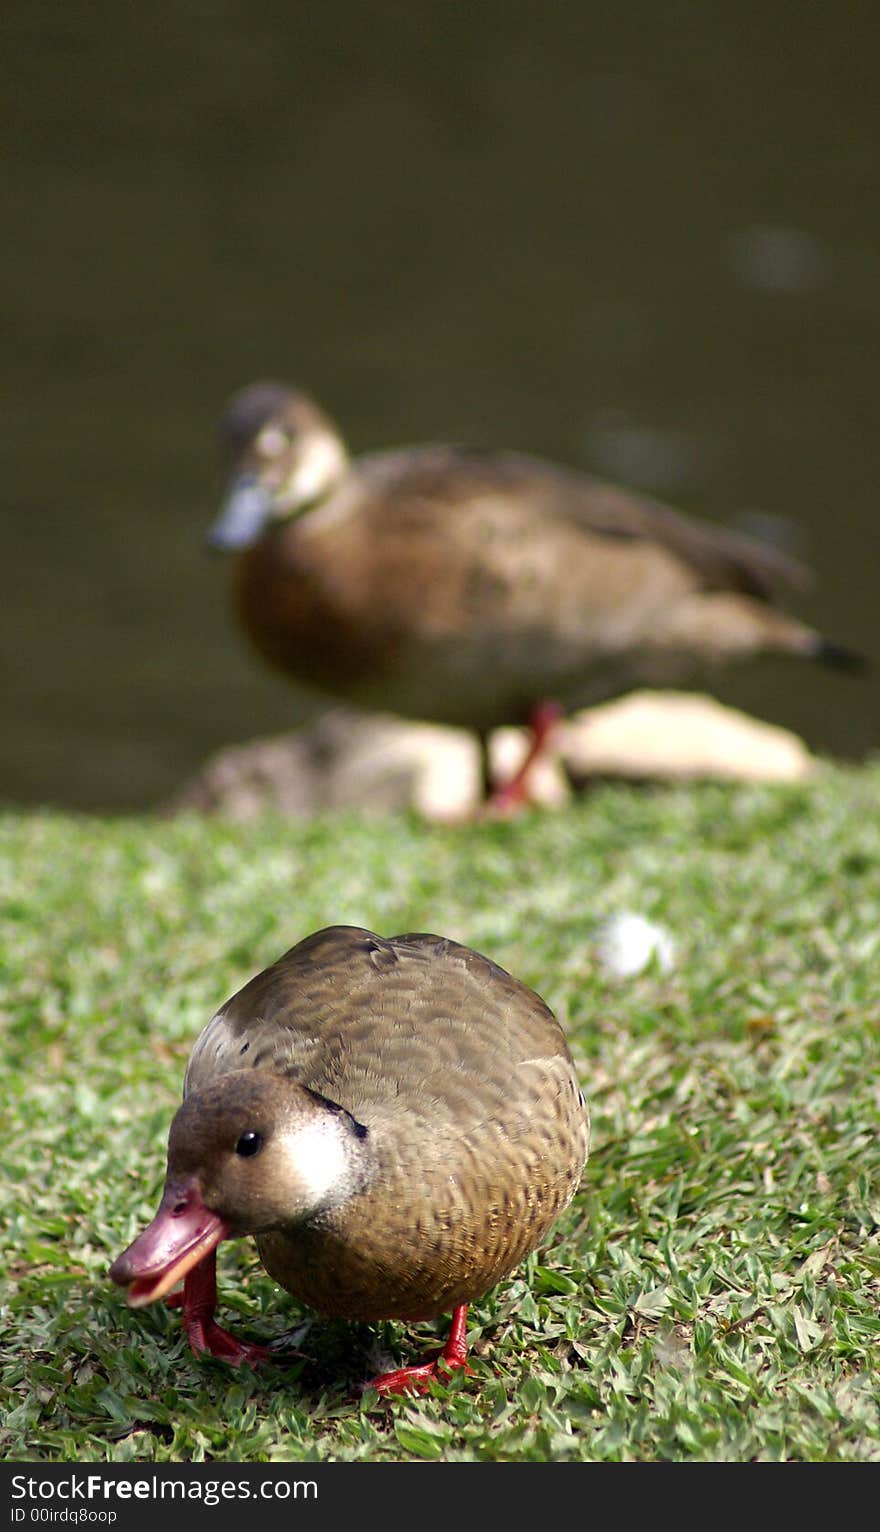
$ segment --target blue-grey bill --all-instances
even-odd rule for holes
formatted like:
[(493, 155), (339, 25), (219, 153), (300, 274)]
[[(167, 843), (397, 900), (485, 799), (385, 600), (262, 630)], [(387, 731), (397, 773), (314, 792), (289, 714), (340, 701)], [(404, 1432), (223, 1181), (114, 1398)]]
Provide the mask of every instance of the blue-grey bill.
[(248, 475), (234, 482), (217, 518), (209, 529), (206, 538), (209, 547), (222, 551), (233, 551), (247, 547), (260, 536), (271, 513), (271, 497), (256, 477)]

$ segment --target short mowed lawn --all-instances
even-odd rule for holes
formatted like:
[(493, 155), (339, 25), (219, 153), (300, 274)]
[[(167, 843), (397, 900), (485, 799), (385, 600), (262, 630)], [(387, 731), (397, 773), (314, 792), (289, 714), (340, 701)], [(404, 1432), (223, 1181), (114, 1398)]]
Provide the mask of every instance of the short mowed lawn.
[[(56, 814), (7, 812), (0, 824), (0, 998), (5, 1066), (0, 1454), (6, 1461), (863, 1461), (880, 1459), (880, 1079), (880, 766), (831, 767), (801, 786), (598, 787), (565, 811), (442, 829), (408, 817), (265, 820), (247, 828), (194, 818), (101, 820)], [(134, 1312), (107, 1278), (108, 1265), (154, 1212), (163, 1179), (165, 1142), (191, 1044), (218, 1004), (305, 934), (331, 922), (364, 925), (383, 934), (433, 931), (473, 945), (539, 991), (565, 1025), (592, 1110), (593, 1147), (581, 1191), (543, 1248), (469, 1311), (472, 1372), (422, 1398), (383, 1401), (362, 1385), (378, 1368), (421, 1358), (447, 1324), (351, 1326), (310, 1316), (266, 1276), (248, 1239), (221, 1247), (221, 1322), (255, 1340), (295, 1332), (288, 1362), (240, 1371), (189, 1354), (176, 1313), (161, 1305)], [(675, 966), (616, 980), (601, 971), (595, 939), (602, 920), (627, 910), (660, 923), (675, 941)]]

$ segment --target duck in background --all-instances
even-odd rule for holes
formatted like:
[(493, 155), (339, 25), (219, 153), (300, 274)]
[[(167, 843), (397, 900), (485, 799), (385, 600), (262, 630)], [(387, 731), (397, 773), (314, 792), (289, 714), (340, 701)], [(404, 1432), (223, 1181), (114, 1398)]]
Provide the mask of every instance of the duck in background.
[(235, 393), (220, 421), (220, 445), (227, 485), (225, 502), (208, 535), (212, 547), (236, 554), (232, 580), (239, 622), (264, 659), (303, 685), (363, 709), (473, 729), (481, 742), (486, 763), (489, 732), (502, 725), (528, 725), (532, 746), (512, 780), (492, 788), (492, 803), (502, 813), (528, 798), (528, 772), (563, 714), (641, 687), (688, 682), (720, 664), (776, 653), (850, 669), (860, 668), (863, 659), (777, 607), (777, 592), (807, 584), (803, 565), (771, 545), (676, 512), (662, 504), (528, 455), (431, 444), (350, 457), (334, 422), (305, 393), (281, 383), (264, 382)]
[(217, 1012), (194, 1045), (186, 1073), (183, 1102), (171, 1125), (165, 1190), (155, 1219), (109, 1269), (136, 1308), (167, 1295), (183, 1280), (183, 1320), (192, 1347), (237, 1365), (272, 1356), (266, 1348), (240, 1341), (216, 1323), (216, 1248), (223, 1239), (253, 1233), (264, 1266), (281, 1286), (321, 1314), (359, 1320), (421, 1320), (452, 1312), (449, 1340), (437, 1358), (376, 1377), (371, 1384), (384, 1394), (425, 1391), (429, 1379), (466, 1366), (466, 1306), (491, 1288), (541, 1242), (577, 1190), (589, 1150), (589, 1116), (562, 1028), (541, 998), (488, 959), (450, 940), (423, 933), (385, 939), (358, 927), (336, 926), (314, 933), (257, 976)]

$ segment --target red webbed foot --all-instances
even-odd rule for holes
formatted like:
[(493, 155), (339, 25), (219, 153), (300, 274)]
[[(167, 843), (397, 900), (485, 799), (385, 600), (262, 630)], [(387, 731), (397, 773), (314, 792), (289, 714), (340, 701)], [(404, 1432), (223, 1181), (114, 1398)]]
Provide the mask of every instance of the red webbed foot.
[(184, 1318), (184, 1324), (191, 1349), (197, 1355), (208, 1354), (233, 1366), (252, 1365), (271, 1359), (272, 1354), (267, 1347), (254, 1343), (241, 1341), (211, 1318), (199, 1315), (191, 1315)]
[(529, 779), (535, 763), (548, 752), (550, 742), (564, 713), (563, 707), (554, 702), (543, 702), (533, 708), (529, 721), (531, 739), (527, 754), (516, 772), (508, 782), (493, 787), (485, 804), (485, 815), (490, 818), (505, 818), (513, 816), (531, 802)]
[[(267, 1347), (254, 1343), (242, 1341), (220, 1326), (214, 1318), (217, 1300), (216, 1279), (216, 1259), (213, 1252), (186, 1274), (182, 1297), (183, 1323), (192, 1351), (197, 1355), (208, 1354), (233, 1366), (252, 1365), (271, 1359), (272, 1354)], [(178, 1294), (170, 1294), (168, 1302), (178, 1298)]]
[(450, 1364), (442, 1353), (438, 1357), (427, 1363), (403, 1368), (380, 1375), (370, 1381), (368, 1386), (374, 1388), (382, 1395), (423, 1394), (429, 1391), (431, 1379), (435, 1379), (441, 1383), (448, 1380), (443, 1373), (452, 1370), (462, 1370), (470, 1376), (472, 1369), (464, 1362)]
[(445, 1374), (461, 1370), (470, 1376), (471, 1370), (466, 1361), (466, 1325), (467, 1305), (462, 1305), (454, 1310), (450, 1332), (446, 1345), (436, 1357), (424, 1363), (406, 1367), (382, 1374), (371, 1380), (368, 1385), (384, 1396), (403, 1394), (423, 1394), (429, 1391), (431, 1380), (446, 1382)]

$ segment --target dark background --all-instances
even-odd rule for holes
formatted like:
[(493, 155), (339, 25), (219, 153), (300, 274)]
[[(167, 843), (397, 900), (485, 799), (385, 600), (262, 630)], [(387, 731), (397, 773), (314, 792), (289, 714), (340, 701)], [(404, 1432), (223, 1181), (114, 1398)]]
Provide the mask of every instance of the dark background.
[[(576, 3), (210, 0), (6, 5), (6, 233), (0, 257), (4, 285), (3, 730), (0, 742), (0, 798), (113, 811), (154, 805), (218, 745), (288, 728), (305, 715), (304, 698), (253, 659), (228, 618), (225, 569), (201, 544), (216, 503), (214, 427), (227, 394), (257, 377), (291, 378), (308, 388), (339, 421), (353, 451), (446, 437), (531, 450), (633, 484), (718, 521), (767, 525), (816, 566), (817, 586), (797, 607), (834, 637), (880, 656), (877, 632), (878, 341), (880, 337), (879, 26), (875, 4)], [(878, 683), (772, 662), (724, 677), (722, 698), (797, 729), (825, 753), (860, 759), (878, 746)]]

